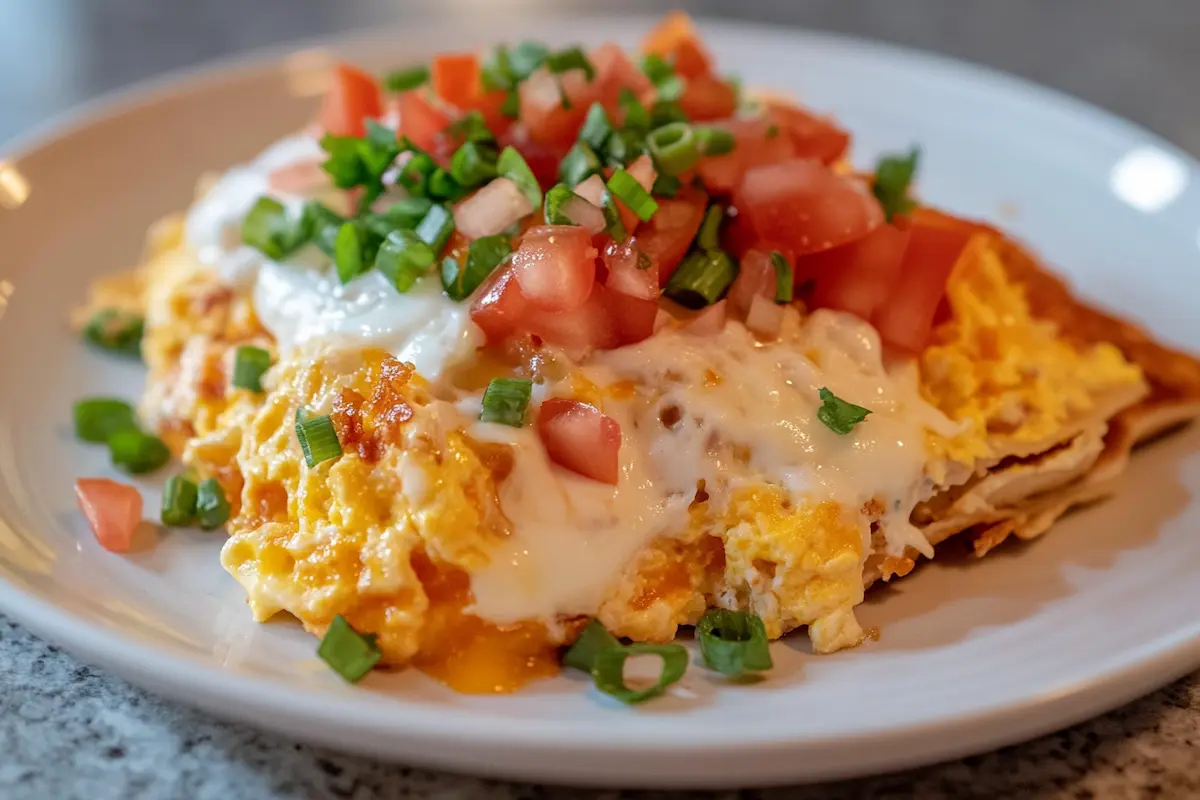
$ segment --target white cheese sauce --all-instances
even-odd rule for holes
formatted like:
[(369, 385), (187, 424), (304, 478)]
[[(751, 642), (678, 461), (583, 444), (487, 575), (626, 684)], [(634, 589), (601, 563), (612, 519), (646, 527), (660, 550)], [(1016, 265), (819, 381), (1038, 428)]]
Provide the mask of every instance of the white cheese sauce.
[[(498, 622), (594, 612), (630, 557), (655, 537), (681, 533), (688, 524), (687, 508), (701, 479), (717, 508), (738, 486), (771, 484), (785, 488), (796, 500), (833, 501), (855, 511), (874, 498), (885, 503), (884, 529), (895, 553), (908, 544), (927, 552), (929, 545), (907, 520), (924, 487), (925, 429), (951, 430), (951, 423), (920, 398), (911, 369), (891, 373), (883, 366), (878, 336), (870, 326), (848, 315), (820, 310), (803, 321), (789, 309), (780, 342), (761, 345), (741, 323), (730, 322), (720, 334), (700, 337), (669, 329), (633, 346), (594, 354), (581, 369), (598, 386), (629, 380), (642, 389), (638, 397), (622, 403), (605, 399), (604, 411), (622, 426), (621, 476), (617, 488), (582, 479), (549, 463), (532, 430), (476, 425), (473, 435), (515, 444), (516, 468), (500, 488), (501, 505), (513, 525), (513, 534), (488, 566), (472, 574), (476, 613)], [(848, 435), (836, 434), (817, 418), (821, 388), (873, 412)], [(869, 527), (863, 522), (864, 556), (869, 552)]]
[(277, 191), (270, 186), (270, 172), (295, 164), (323, 159), (324, 153), (316, 138), (301, 133), (278, 141), (252, 162), (229, 169), (191, 208), (185, 223), (186, 240), (201, 261), (215, 268), (227, 284), (251, 294), (255, 311), (264, 327), (276, 338), (282, 356), (302, 347), (322, 346), (381, 346), (400, 359), (413, 362), (421, 375), (435, 382), (446, 368), (467, 359), (482, 342), (482, 333), (470, 319), (467, 305), (446, 298), (433, 271), (406, 294), (399, 293), (374, 269), (342, 286), (324, 253), (310, 245), (280, 264), (241, 242), (241, 221), (260, 196), (269, 195), (283, 203), (290, 213), (297, 214), (309, 196)]

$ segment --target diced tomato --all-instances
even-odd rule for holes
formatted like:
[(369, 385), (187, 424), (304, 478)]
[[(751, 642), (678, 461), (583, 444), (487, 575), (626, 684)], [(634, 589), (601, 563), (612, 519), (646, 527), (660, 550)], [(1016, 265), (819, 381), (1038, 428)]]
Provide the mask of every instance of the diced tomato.
[(589, 58), (595, 70), (595, 89), (599, 100), (610, 113), (618, 110), (621, 90), (628, 89), (639, 97), (651, 91), (653, 87), (649, 79), (631, 60), (620, 46), (609, 43), (596, 48), (589, 53)]
[(523, 234), (521, 244), (511, 257), (512, 269), (523, 296), (534, 307), (542, 311), (561, 312), (573, 311), (584, 304), (595, 282), (595, 265), (596, 251), (592, 246), (590, 233), (580, 226), (566, 225), (547, 225), (530, 229)]
[(609, 293), (602, 286), (593, 285), (583, 305), (573, 310), (564, 312), (543, 311), (530, 308), (523, 329), (537, 336), (546, 343), (564, 348), (570, 351), (582, 351), (590, 349), (610, 349), (622, 344), (622, 333), (615, 321), (608, 303)]
[(770, 250), (751, 249), (741, 257), (738, 275), (728, 292), (727, 298), (730, 306), (736, 313), (744, 316), (749, 311), (754, 297), (759, 296), (770, 299), (774, 303), (777, 286), (777, 277), (770, 259)]
[(525, 322), (530, 308), (521, 292), (511, 266), (495, 270), (486, 280), (478, 292), (470, 310), (471, 319), (483, 330), (489, 344), (501, 342), (518, 331)]
[(883, 212), (877, 201), (864, 186), (850, 178), (839, 176), (817, 161), (796, 159), (747, 170), (734, 194), (735, 205), (740, 214), (746, 215), (758, 238), (786, 245), (798, 256), (832, 248), (863, 237), (883, 222)]
[(508, 128), (505, 133), (497, 133), (500, 149), (511, 145), (521, 153), (543, 189), (547, 189), (558, 183), (558, 172), (559, 164), (570, 146), (541, 144), (533, 141), (524, 125), (517, 123)]
[(675, 198), (658, 198), (659, 209), (649, 222), (640, 225), (633, 239), (633, 243), (654, 262), (660, 286), (665, 284), (686, 254), (702, 223), (707, 203), (707, 196), (702, 192), (689, 188), (679, 192)]
[(507, 96), (506, 92), (501, 90), (486, 92), (481, 91), (465, 102), (461, 107), (464, 112), (471, 111), (477, 111), (482, 115), (489, 130), (498, 137), (504, 135), (512, 125), (512, 120), (502, 113), (502, 108)]
[(692, 120), (698, 122), (722, 119), (732, 116), (737, 108), (737, 95), (732, 85), (711, 75), (700, 75), (689, 79), (679, 102), (684, 113)]
[(382, 95), (379, 85), (371, 75), (353, 66), (339, 62), (334, 66), (333, 81), (323, 100), (318, 116), (318, 123), (328, 133), (339, 136), (362, 136), (366, 134), (365, 120), (381, 117), (383, 110)]
[[(642, 155), (627, 167), (625, 169), (647, 192), (651, 190), (657, 176), (651, 158), (647, 155)], [(640, 218), (628, 205), (618, 198), (614, 197), (615, 204), (621, 218), (622, 223), (627, 231), (634, 231), (640, 223)], [(615, 169), (609, 168), (604, 170), (605, 177), (610, 178)], [(596, 205), (602, 205), (602, 201), (598, 203), (592, 203)], [(590, 197), (584, 197), (590, 201)]]
[(721, 231), (721, 240), (722, 248), (740, 258), (753, 247), (764, 250), (779, 248), (769, 248), (766, 244), (761, 242), (746, 214), (736, 214), (727, 220)]
[(609, 239), (604, 248), (602, 257), (606, 272), (604, 284), (611, 291), (636, 298), (652, 300), (657, 299), (660, 293), (657, 273), (652, 259), (640, 252), (635, 244), (629, 239), (619, 243)]
[(450, 114), (445, 110), (435, 105), (423, 91), (419, 89), (402, 93), (398, 101), (400, 117), (400, 132), (411, 140), (417, 146), (432, 153), (438, 157), (448, 157), (456, 147), (447, 134), (446, 129), (452, 121)]
[(481, 93), (480, 78), (480, 69), (478, 57), (472, 53), (447, 53), (433, 59), (430, 69), (430, 75), (433, 92), (446, 102), (460, 108), (465, 108)]
[(268, 184), (271, 189), (276, 191), (294, 194), (312, 193), (317, 189), (329, 186), (331, 182), (330, 175), (322, 167), (323, 159), (313, 159), (293, 162), (270, 172), (268, 176)]
[(910, 240), (900, 268), (900, 278), (895, 284), (887, 302), (876, 311), (872, 321), (884, 341), (911, 352), (918, 352), (927, 346), (938, 308), (943, 299), (947, 280), (970, 238), (971, 232), (960, 229), (922, 225), (913, 225), (910, 230)]
[(619, 451), (621, 443), (620, 426), (594, 406), (564, 398), (550, 398), (543, 402), (539, 410), (536, 424), (538, 433), (545, 447), (550, 460), (567, 469), (600, 482), (617, 485), (619, 477)]
[(696, 311), (683, 309), (679, 318), (686, 320), (682, 329), (691, 334), (701, 336), (719, 333), (725, 326), (728, 315), (728, 300), (722, 299), (716, 303)]
[(81, 478), (75, 482), (75, 491), (78, 503), (100, 545), (111, 552), (124, 553), (131, 548), (134, 535), (142, 516), (143, 503), (141, 494), (136, 488), (107, 479)]
[(811, 280), (816, 281), (811, 298), (815, 306), (833, 308), (850, 312), (869, 321), (877, 310), (891, 302), (910, 237), (909, 231), (886, 222), (859, 240), (825, 251), (805, 256), (797, 260), (795, 267), (796, 282), (799, 287)]
[(792, 144), (795, 156), (799, 158), (814, 158), (829, 165), (841, 158), (849, 146), (851, 135), (829, 121), (798, 107), (778, 102), (767, 101), (767, 117)]
[(690, 17), (682, 11), (675, 11), (666, 15), (658, 25), (647, 34), (642, 44), (643, 52), (656, 54), (674, 63), (677, 73), (686, 78), (691, 78), (709, 73), (711, 68), (711, 60), (702, 44), (697, 30)]
[(603, 299), (615, 326), (620, 345), (633, 344), (644, 340), (652, 335), (659, 307), (655, 299), (641, 298), (610, 290), (599, 285), (595, 290)]
[[(552, 76), (546, 68), (537, 70), (519, 86), (519, 112), (521, 121), (527, 129), (532, 141), (545, 145), (571, 146), (590, 106), (598, 97), (597, 85), (588, 82), (581, 71), (575, 70), (558, 77)], [(568, 99), (569, 107), (564, 108), (562, 99), (565, 94)]]
[(789, 160), (795, 156), (795, 149), (791, 138), (778, 130), (772, 131), (770, 120), (762, 116), (751, 118), (736, 118), (718, 121), (713, 125), (733, 134), (736, 140), (735, 149), (727, 155), (704, 157), (697, 166), (698, 173), (706, 188), (714, 194), (728, 195), (734, 190), (747, 169), (757, 166)]

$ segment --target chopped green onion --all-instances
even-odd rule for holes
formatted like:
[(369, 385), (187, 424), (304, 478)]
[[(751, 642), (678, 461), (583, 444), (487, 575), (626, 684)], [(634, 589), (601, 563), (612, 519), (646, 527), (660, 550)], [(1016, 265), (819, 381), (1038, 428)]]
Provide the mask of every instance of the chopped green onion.
[(570, 647), (563, 656), (563, 665), (583, 671), (590, 674), (595, 664), (597, 656), (604, 651), (622, 647), (621, 643), (607, 631), (597, 619), (591, 619), (583, 630), (577, 640)]
[(384, 79), (384, 85), (387, 90), (394, 92), (403, 92), (418, 88), (430, 80), (430, 70), (425, 64), (413, 67), (396, 70), (386, 75)]
[(579, 132), (578, 139), (586, 144), (597, 152), (603, 151), (608, 140), (614, 129), (606, 111), (603, 106), (597, 102), (592, 105)]
[(358, 220), (349, 220), (342, 224), (337, 233), (334, 244), (334, 260), (338, 277), (342, 284), (346, 284), (367, 270), (371, 263), (367, 255), (368, 239), (371, 235), (364, 223)]
[(513, 74), (509, 49), (502, 45), (494, 49), (491, 56), (482, 65), (480, 76), (483, 89), (488, 92), (502, 90), (511, 91), (515, 89), (516, 80)]
[(242, 227), (242, 242), (259, 250), (273, 260), (282, 260), (296, 250), (302, 243), (301, 226), (290, 218), (284, 206), (272, 198), (264, 196), (259, 198), (243, 220)]
[(848, 402), (838, 397), (826, 388), (820, 388), (819, 393), (822, 404), (817, 411), (818, 419), (834, 432), (841, 435), (849, 434), (856, 425), (864, 421), (871, 411), (863, 407)]
[(544, 64), (552, 74), (559, 75), (573, 69), (581, 69), (589, 82), (595, 79), (595, 69), (580, 46), (574, 46), (560, 51), (548, 53), (544, 57)]
[(598, 173), (602, 166), (598, 156), (591, 146), (585, 142), (579, 140), (564, 157), (559, 165), (559, 179), (569, 187), (574, 187), (592, 175)]
[(262, 376), (270, 367), (271, 359), (269, 352), (262, 348), (251, 346), (239, 346), (235, 352), (235, 356), (232, 385), (236, 388), (257, 392), (263, 392), (261, 380)]
[(658, 204), (649, 192), (631, 175), (622, 168), (617, 168), (607, 183), (608, 189), (619, 199), (627, 205), (643, 222), (651, 219), (658, 209)]
[(663, 174), (657, 177), (652, 188), (652, 194), (659, 196), (670, 198), (674, 198), (682, 187), (682, 182), (678, 177)]
[(462, 117), (449, 125), (446, 130), (464, 143), (470, 142), (487, 143), (495, 141), (495, 136), (488, 127), (482, 113), (476, 110), (472, 110)]
[(631, 163), (647, 151), (644, 137), (638, 132), (630, 130), (621, 130), (615, 132), (610, 138), (607, 151), (608, 163), (614, 166), (622, 166)]
[(657, 128), (675, 122), (687, 122), (690, 121), (679, 103), (675, 100), (659, 99), (652, 105), (650, 113), (651, 117), (651, 128)]
[(694, 167), (700, 156), (692, 127), (683, 122), (676, 122), (658, 128), (651, 132), (646, 141), (656, 165), (662, 174), (676, 176)]
[(889, 222), (896, 215), (906, 213), (916, 205), (908, 196), (909, 188), (917, 169), (919, 160), (919, 148), (913, 147), (908, 154), (883, 156), (878, 162), (872, 189), (873, 193), (880, 203)]
[(140, 358), (141, 352), (140, 346), (144, 333), (144, 318), (140, 315), (113, 309), (105, 309), (100, 311), (87, 323), (82, 332), (85, 342), (97, 348), (119, 355), (136, 358)]
[(332, 134), (325, 134), (320, 141), (321, 148), (328, 154), (328, 158), (322, 163), (322, 169), (331, 176), (336, 187), (347, 189), (355, 187), (368, 179), (365, 167), (359, 155), (360, 143), (364, 140), (353, 136), (336, 136)]
[(648, 53), (643, 58), (642, 65), (642, 71), (652, 83), (656, 85), (663, 81), (675, 76), (675, 69), (668, 61), (661, 56), (655, 53)]
[(497, 423), (519, 428), (524, 425), (527, 408), (531, 397), (532, 383), (530, 379), (511, 379), (499, 378), (491, 380), (482, 398), (482, 410), (480, 421)]
[(183, 527), (191, 525), (195, 520), (196, 516), (197, 494), (197, 487), (195, 483), (183, 476), (177, 475), (168, 479), (163, 488), (161, 518), (162, 524), (173, 527)]
[(689, 308), (701, 308), (717, 301), (737, 276), (737, 265), (727, 253), (720, 251), (697, 251), (688, 255), (670, 278), (665, 289), (665, 295)]
[(529, 201), (532, 208), (539, 208), (542, 203), (542, 192), (535, 176), (523, 157), (514, 147), (508, 146), (500, 155), (498, 162), (498, 174), (513, 181)]
[(776, 274), (776, 285), (775, 302), (780, 303), (791, 303), (793, 299), (794, 287), (794, 274), (792, 266), (784, 255), (778, 251), (772, 251), (769, 257)]
[(402, 150), (393, 130), (373, 120), (367, 120), (365, 137), (324, 135), (320, 145), (330, 156), (321, 166), (333, 179), (336, 186), (346, 189), (362, 186), (364, 190), (360, 199), (360, 209), (365, 210), (384, 191), (383, 176)]
[(336, 258), (336, 235), (345, 221), (341, 216), (318, 201), (312, 200), (305, 203), (301, 218), (301, 225), (305, 232), (306, 237), (312, 241), (331, 258)]
[(435, 255), (442, 253), (455, 229), (453, 214), (443, 205), (434, 205), (429, 210), (415, 230), (419, 238), (428, 245)]
[(417, 279), (426, 274), (434, 262), (436, 255), (432, 248), (413, 230), (396, 230), (389, 234), (380, 248), (376, 257), (375, 265), (389, 280), (399, 292), (404, 293), (411, 289)]
[(201, 528), (205, 530), (213, 530), (225, 524), (230, 516), (231, 508), (221, 484), (214, 478), (208, 478), (200, 483), (197, 490), (196, 503), (196, 515)]
[(772, 123), (767, 128), (765, 134), (765, 138), (769, 140), (777, 137), (780, 132), (779, 128), (776, 124)]
[(438, 169), (436, 161), (427, 153), (418, 151), (413, 154), (400, 170), (395, 180), (396, 184), (406, 189), (413, 196), (424, 196), (428, 194), (428, 187), (431, 176)]
[(507, 93), (500, 107), (500, 113), (505, 117), (511, 119), (516, 119), (519, 115), (519, 107), (520, 97), (519, 92), (515, 89), (510, 89)]
[(434, 204), (429, 198), (405, 198), (395, 203), (383, 212), (364, 215), (363, 220), (370, 230), (380, 238), (384, 238), (392, 232), (401, 229), (410, 230), (415, 229)]
[(457, 259), (448, 256), (442, 263), (442, 282), (448, 296), (453, 300), (460, 301), (467, 299), (500, 264), (509, 256), (512, 251), (510, 238), (502, 233), (473, 240), (468, 247), (465, 267), (461, 268)]
[(318, 657), (346, 681), (357, 684), (382, 659), (382, 653), (377, 643), (377, 636), (373, 634), (358, 634), (340, 614), (333, 618), (317, 650)]
[(695, 130), (697, 146), (700, 153), (705, 156), (718, 156), (727, 154), (733, 151), (736, 145), (735, 137), (729, 131), (712, 126), (698, 126)]
[(512, 74), (519, 80), (524, 80), (546, 61), (550, 50), (543, 44), (533, 41), (523, 41), (512, 50), (510, 59)]
[(640, 101), (635, 93), (627, 87), (620, 89), (618, 103), (622, 113), (622, 122), (624, 129), (644, 133), (649, 129), (651, 120), (649, 111)]
[[(661, 695), (668, 687), (682, 679), (687, 669), (689, 658), (687, 649), (681, 644), (660, 644), (634, 643), (623, 647), (604, 650), (596, 655), (592, 671), (596, 687), (601, 691), (626, 704), (637, 704)], [(625, 684), (623, 672), (626, 660), (633, 655), (658, 655), (662, 660), (662, 668), (655, 685), (639, 690), (631, 689)]]
[(342, 456), (342, 447), (331, 419), (327, 414), (308, 418), (296, 423), (296, 433), (308, 467), (312, 468), (325, 461)]
[(120, 430), (138, 428), (134, 410), (130, 404), (118, 399), (101, 397), (81, 400), (74, 405), (74, 414), (75, 435), (81, 440), (94, 443), (106, 443), (113, 434)]
[(733, 611), (722, 609), (711, 609), (702, 616), (695, 628), (702, 655), (708, 667), (728, 677), (737, 677), (748, 671), (755, 672), (769, 670), (773, 665), (764, 624), (760, 617), (741, 611)]
[(468, 191), (444, 168), (439, 167), (429, 176), (428, 187), (428, 193), (431, 198), (451, 202), (461, 199)]
[(615, 242), (623, 242), (629, 234), (621, 218), (620, 212), (615, 203), (611, 192), (606, 188), (602, 194), (602, 203), (601, 207), (605, 221), (605, 231)]
[(107, 442), (113, 464), (133, 474), (141, 474), (155, 470), (167, 463), (171, 457), (170, 451), (162, 440), (152, 435), (146, 434), (135, 428), (126, 428), (118, 430), (111, 435)]
[(705, 251), (716, 251), (720, 249), (719, 234), (720, 228), (725, 216), (725, 210), (721, 205), (713, 204), (707, 209), (696, 239), (696, 244)]
[(452, 157), (450, 173), (457, 183), (468, 189), (482, 184), (497, 176), (497, 157), (495, 149), (488, 145), (468, 141), (457, 150)]
[(563, 183), (559, 183), (546, 192), (544, 200), (543, 215), (547, 224), (554, 225), (573, 225), (577, 223), (566, 215), (561, 209), (576, 196), (572, 189)]
[(573, 105), (567, 93), (560, 84), (559, 88), (560, 94), (560, 106), (562, 110), (569, 111), (573, 109)]

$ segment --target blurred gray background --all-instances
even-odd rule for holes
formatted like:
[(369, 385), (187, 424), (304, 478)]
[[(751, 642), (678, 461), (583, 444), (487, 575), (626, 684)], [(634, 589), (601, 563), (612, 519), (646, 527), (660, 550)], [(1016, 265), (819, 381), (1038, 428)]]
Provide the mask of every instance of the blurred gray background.
[[(1195, 94), (1200, 72), (1200, 0), (699, 0), (695, 2), (542, 0), (186, 0), (0, 0), (0, 143), (84, 100), (144, 78), (258, 47), (389, 24), (474, 12), (526, 14), (646, 13), (682, 6), (696, 14), (816, 28), (889, 41), (981, 63), (1069, 92), (1148, 127), (1196, 155), (1200, 153), (1200, 103)], [(323, 798), (564, 797), (562, 790), (491, 783), (393, 767), (299, 745), (160, 700), (71, 658), (0, 616), (0, 798)], [(742, 794), (755, 797), (1200, 797), (1200, 675), (1195, 675), (1105, 717), (1015, 748), (903, 774), (820, 787)], [(571, 797), (618, 796), (581, 792)]]

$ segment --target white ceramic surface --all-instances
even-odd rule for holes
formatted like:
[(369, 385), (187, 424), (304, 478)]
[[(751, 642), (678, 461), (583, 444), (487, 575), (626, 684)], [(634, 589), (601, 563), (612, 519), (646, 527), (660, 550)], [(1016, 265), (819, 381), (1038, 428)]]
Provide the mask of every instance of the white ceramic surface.
[[(310, 116), (329, 52), (310, 47), (292, 56), (237, 63), (123, 96), (10, 147), (0, 173), (0, 610), (87, 659), (171, 697), (304, 739), (396, 760), (495, 775), (566, 783), (713, 787), (818, 779), (886, 770), (987, 749), (1061, 727), (1120, 704), (1200, 664), (1200, 454), (1200, 434), (1188, 431), (1139, 454), (1118, 498), (1067, 519), (1033, 545), (1010, 544), (982, 562), (947, 559), (870, 595), (860, 617), (883, 637), (856, 650), (818, 659), (799, 640), (779, 644), (771, 680), (752, 686), (723, 686), (694, 668), (673, 696), (634, 710), (599, 702), (579, 677), (563, 677), (511, 697), (459, 697), (416, 674), (374, 675), (356, 688), (343, 684), (315, 660), (313, 642), (292, 623), (253, 624), (236, 584), (218, 568), (219, 536), (187, 531), (161, 535), (154, 547), (123, 559), (100, 551), (76, 511), (70, 486), (75, 476), (109, 474), (103, 450), (74, 443), (69, 430), (70, 403), (84, 394), (137, 395), (140, 369), (86, 352), (67, 328), (67, 315), (91, 279), (136, 261), (143, 230), (158, 214), (184, 206), (199, 173), (241, 160)], [(857, 160), (916, 142), (923, 146), (923, 195), (949, 208), (999, 221), (1030, 241), (1095, 299), (1149, 324), (1166, 339), (1200, 350), (1200, 323), (1192, 308), (1200, 258), (1200, 171), (1191, 159), (1148, 133), (1068, 98), (962, 64), (848, 39), (714, 23), (703, 27), (723, 66), (748, 80), (797, 92), (814, 107), (830, 110), (855, 131)], [(554, 41), (617, 39), (629, 45), (650, 21), (598, 20), (585, 23), (475, 23), (448, 30), (394, 31), (337, 48), (377, 70), (445, 48), (532, 35)], [(147, 517), (157, 516), (156, 487), (147, 484)]]

